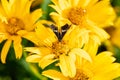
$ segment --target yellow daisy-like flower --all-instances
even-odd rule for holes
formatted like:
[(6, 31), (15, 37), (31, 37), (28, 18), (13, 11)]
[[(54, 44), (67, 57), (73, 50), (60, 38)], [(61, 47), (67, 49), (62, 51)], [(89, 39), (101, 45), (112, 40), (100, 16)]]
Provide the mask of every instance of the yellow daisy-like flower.
[(116, 29), (113, 33), (111, 37), (111, 40), (112, 44), (116, 45), (116, 46), (120, 47), (120, 29)]
[(111, 36), (111, 40), (112, 44), (116, 45), (116, 46), (120, 47), (120, 18), (119, 16), (115, 23), (114, 28), (115, 26), (115, 30), (112, 32)]
[(61, 29), (61, 25), (62, 26), (66, 24), (70, 24), (71, 26), (71, 24), (79, 26), (81, 28), (85, 28), (91, 31), (91, 35), (92, 34), (98, 35), (101, 41), (102, 41), (109, 38), (109, 35), (103, 30), (98, 27), (103, 27), (111, 25), (113, 25), (113, 20), (114, 20), (116, 16), (114, 11), (112, 7), (110, 5), (110, 1), (108, 0), (100, 0), (102, 1), (98, 0), (63, 0), (65, 1), (57, 0), (53, 0), (51, 1), (55, 4), (51, 5), (49, 5), (57, 11), (58, 12), (53, 12), (50, 14), (51, 16), (58, 26), (59, 29)]
[(120, 33), (120, 17), (119, 17), (115, 20), (114, 25), (115, 26), (111, 26), (104, 29), (110, 34), (111, 38), (109, 40), (105, 41), (105, 44), (108, 50), (113, 52), (114, 54), (115, 52), (114, 47), (117, 46), (115, 47), (120, 47), (120, 35), (119, 37)]
[[(70, 34), (72, 35), (66, 36), (64, 36), (60, 42), (57, 37), (51, 29), (47, 27), (45, 27), (40, 23), (38, 23), (36, 29), (36, 34), (39, 40), (39, 43), (38, 47), (31, 47), (25, 48), (25, 50), (35, 54), (28, 56), (26, 60), (29, 62), (36, 62), (40, 64), (38, 65), (42, 68), (44, 68), (50, 64), (56, 61), (60, 61), (58, 62), (58, 66), (60, 66), (60, 68), (64, 75), (68, 76), (72, 76), (71, 77), (75, 75), (76, 71), (75, 63), (76, 59), (76, 57), (80, 58), (84, 58), (90, 62), (91, 62), (91, 58), (90, 57), (88, 53), (87, 55), (87, 52), (82, 49), (77, 47), (77, 46), (75, 47), (75, 46), (76, 42), (78, 45), (77, 40), (77, 36), (79, 37), (80, 35), (79, 36), (75, 34), (76, 33), (79, 31), (73, 31), (75, 32)], [(70, 46), (70, 42), (71, 42), (73, 43), (74, 42), (73, 46), (74, 46), (73, 48), (72, 46), (71, 48), (72, 44)], [(70, 41), (65, 39), (68, 39), (69, 37)], [(73, 42), (70, 40), (72, 39), (73, 41)], [(83, 34), (81, 33), (80, 33), (79, 34)], [(74, 36), (76, 37), (73, 37)]]
[(6, 57), (10, 47), (10, 46), (13, 41), (13, 45), (15, 52), (16, 58), (20, 58), (22, 55), (22, 44), (21, 46), (22, 37), (27, 39), (31, 41), (36, 43), (37, 45), (37, 41), (36, 39), (33, 31), (35, 27), (34, 24), (39, 17), (41, 17), (42, 14), (41, 9), (38, 9), (30, 13), (30, 7), (33, 1), (34, 0), (1, 0), (0, 7), (0, 42), (4, 41), (2, 40), (6, 40), (6, 41), (2, 49), (1, 54), (1, 59), (2, 63), (5, 63)]
[(42, 74), (54, 80), (111, 80), (119, 76), (120, 76), (120, 71), (119, 67), (120, 69), (120, 64), (116, 63), (112, 63), (115, 61), (115, 58), (110, 55), (113, 53), (107, 52), (104, 52), (100, 53), (94, 57), (92, 63), (90, 63), (87, 61), (83, 59), (80, 59), (80, 63), (75, 65), (78, 66), (76, 70), (77, 71), (75, 76), (73, 77), (65, 76), (61, 73), (57, 71), (53, 70), (49, 70), (43, 71), (43, 73)]
[(57, 11), (57, 12), (58, 13), (54, 12), (50, 14), (57, 17), (62, 17), (60, 18), (62, 22), (63, 21), (68, 21), (66, 22), (71, 23), (77, 25), (81, 25), (85, 20), (86, 22), (90, 20), (91, 21), (98, 25), (98, 26), (103, 27), (110, 25), (113, 25), (113, 20), (114, 20), (116, 15), (115, 14), (114, 10), (113, 9), (110, 5), (110, 1), (108, 0), (101, 0), (103, 1), (95, 0), (73, 0), (75, 1), (71, 0), (65, 0), (61, 2), (60, 0), (53, 0), (51, 1), (55, 4), (53, 5), (49, 5), (52, 7)]

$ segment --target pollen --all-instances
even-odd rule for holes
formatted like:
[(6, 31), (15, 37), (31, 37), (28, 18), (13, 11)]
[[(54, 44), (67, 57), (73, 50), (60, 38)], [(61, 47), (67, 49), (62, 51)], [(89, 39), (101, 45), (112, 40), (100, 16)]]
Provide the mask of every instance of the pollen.
[(65, 54), (67, 55), (68, 51), (69, 51), (69, 49), (65, 42), (63, 41), (59, 42), (58, 40), (56, 43), (55, 41), (52, 45), (52, 53), (55, 54), (55, 58), (59, 58), (60, 55)]
[(75, 76), (74, 78), (70, 78), (70, 80), (89, 80), (88, 74), (87, 76), (84, 72), (85, 71), (79, 70), (78, 71)]
[(5, 27), (7, 32), (11, 35), (16, 35), (18, 31), (23, 29), (25, 25), (24, 24), (22, 20), (14, 17), (13, 17), (9, 19), (8, 20), (6, 24), (5, 22)]
[(77, 25), (81, 25), (83, 20), (84, 20), (86, 12), (86, 10), (81, 8), (71, 8), (68, 14), (68, 18), (73, 24)]

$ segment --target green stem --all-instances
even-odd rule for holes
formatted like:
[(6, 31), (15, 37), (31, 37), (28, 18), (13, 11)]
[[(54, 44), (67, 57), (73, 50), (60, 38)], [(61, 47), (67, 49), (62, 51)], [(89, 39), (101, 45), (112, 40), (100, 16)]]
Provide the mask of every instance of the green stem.
[(25, 70), (29, 72), (30, 74), (35, 76), (41, 80), (48, 80), (48, 78), (40, 74), (40, 73), (37, 68), (34, 64), (28, 63), (25, 61), (26, 56), (26, 52), (23, 52), (23, 59), (21, 59), (20, 63), (25, 69)]

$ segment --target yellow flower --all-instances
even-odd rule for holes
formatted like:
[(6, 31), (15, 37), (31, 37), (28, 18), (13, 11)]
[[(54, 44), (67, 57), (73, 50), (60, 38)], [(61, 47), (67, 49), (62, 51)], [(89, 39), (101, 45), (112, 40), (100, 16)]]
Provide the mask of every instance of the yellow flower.
[(120, 47), (120, 29), (116, 29), (113, 33), (111, 37), (111, 40), (112, 44), (116, 45), (116, 46)]
[(20, 58), (22, 55), (22, 44), (21, 46), (22, 37), (27, 39), (33, 42), (37, 43), (37, 40), (36, 39), (33, 31), (35, 27), (34, 24), (42, 14), (41, 9), (38, 9), (30, 13), (30, 7), (32, 3), (33, 0), (1, 0), (0, 9), (0, 42), (4, 41), (2, 40), (6, 40), (6, 41), (2, 49), (1, 54), (1, 59), (2, 63), (5, 63), (6, 57), (10, 47), (10, 46), (13, 41), (13, 45), (15, 52), (16, 58)]
[(105, 44), (108, 50), (112, 51), (114, 53), (115, 52), (114, 48), (115, 46), (120, 47), (120, 35), (119, 37), (120, 33), (120, 17), (119, 17), (115, 20), (114, 25), (115, 26), (111, 26), (104, 29), (110, 34), (111, 38), (109, 40), (105, 41)]
[(55, 12), (51, 13), (52, 16), (61, 17), (61, 19), (60, 17), (61, 21), (66, 21), (73, 24), (77, 25), (81, 25), (84, 21), (88, 22), (86, 21), (89, 20), (93, 22), (98, 25), (98, 26), (103, 27), (110, 25), (113, 25), (113, 20), (114, 20), (116, 15), (115, 14), (114, 10), (113, 9), (110, 5), (110, 1), (108, 0), (101, 0), (103, 1), (95, 0), (73, 0), (75, 1), (71, 0), (65, 0), (61, 2), (60, 0), (53, 0), (51, 1), (55, 4), (53, 5), (49, 5), (52, 7), (57, 11), (57, 13)]
[(83, 59), (80, 59), (80, 63), (75, 65), (80, 67), (77, 67), (76, 71), (77, 71), (75, 76), (73, 77), (65, 76), (61, 73), (57, 71), (49, 69), (50, 70), (43, 71), (42, 75), (43, 74), (45, 76), (50, 78), (54, 80), (111, 80), (119, 76), (120, 76), (120, 71), (119, 67), (120, 69), (120, 64), (118, 63), (114, 63), (115, 59), (115, 58), (110, 55), (113, 53), (107, 52), (104, 52), (100, 53), (93, 58), (91, 59), (93, 60), (92, 63), (89, 62)]
[(120, 35), (119, 37), (120, 33), (120, 17), (118, 17), (116, 21), (114, 26), (115, 28), (116, 29), (112, 32), (111, 36), (111, 40), (112, 44), (116, 45), (116, 46), (120, 47)]
[[(64, 75), (69, 76), (74, 76), (76, 72), (75, 61), (76, 61), (76, 57), (80, 58), (84, 58), (89, 61), (91, 62), (91, 58), (90, 57), (87, 53), (87, 52), (82, 49), (77, 47), (77, 45), (75, 48), (75, 45), (73, 43), (77, 42), (77, 35), (73, 34), (75, 33), (71, 33), (72, 34), (68, 36), (64, 36), (60, 42), (57, 37), (51, 29), (47, 27), (45, 27), (40, 23), (38, 23), (36, 29), (36, 34), (39, 40), (39, 45), (36, 45), (39, 47), (29, 47), (25, 48), (25, 50), (35, 54), (28, 56), (26, 60), (28, 61), (26, 62), (36, 62), (40, 64), (38, 65), (42, 68), (44, 68), (50, 64), (56, 61), (59, 61), (57, 65), (59, 66)], [(71, 44), (70, 46), (70, 44), (71, 41), (74, 47), (73, 48)], [(69, 40), (65, 40), (68, 39), (69, 37), (70, 41), (69, 43)], [(71, 40), (72, 38), (73, 42)], [(76, 34), (76, 31), (74, 31), (75, 32)], [(81, 34), (80, 32), (79, 34)], [(69, 30), (68, 31), (69, 33)]]
[(120, 18), (119, 16), (115, 22), (114, 27), (116, 28), (120, 28)]
[(104, 40), (109, 38), (109, 36), (104, 30), (99, 28), (99, 27), (103, 27), (111, 25), (113, 25), (113, 20), (114, 20), (116, 16), (114, 11), (112, 7), (110, 5), (110, 1), (108, 0), (100, 0), (102, 1), (96, 0), (65, 0), (61, 2), (61, 0), (53, 0), (51, 1), (55, 4), (49, 5), (53, 8), (58, 12), (53, 12), (50, 14), (51, 16), (58, 26), (59, 30), (60, 29), (62, 28), (60, 27), (66, 24), (72, 25), (71, 24), (79, 26), (81, 28), (85, 28), (91, 31), (91, 34), (94, 34), (99, 37), (101, 41), (105, 41)]

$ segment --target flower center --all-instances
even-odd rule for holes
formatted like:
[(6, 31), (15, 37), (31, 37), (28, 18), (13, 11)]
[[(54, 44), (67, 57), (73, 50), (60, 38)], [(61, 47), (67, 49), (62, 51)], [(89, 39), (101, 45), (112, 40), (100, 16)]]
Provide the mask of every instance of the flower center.
[(59, 58), (60, 55), (65, 54), (67, 55), (67, 53), (69, 50), (69, 49), (65, 42), (63, 41), (59, 42), (58, 40), (56, 43), (55, 41), (52, 45), (52, 50), (53, 54), (57, 55), (55, 57), (55, 58)]
[(74, 78), (70, 78), (70, 80), (89, 80), (89, 77), (81, 70), (77, 72)]
[(77, 8), (79, 7), (75, 8), (71, 8), (69, 13), (68, 14), (68, 18), (73, 24), (77, 25), (81, 25), (82, 22), (85, 17), (84, 17), (86, 13), (86, 10), (81, 8)]
[(8, 23), (4, 25), (7, 27), (5, 27), (7, 32), (11, 35), (16, 35), (18, 33), (16, 32), (23, 29), (25, 25), (22, 20), (21, 20), (17, 18), (13, 17), (9, 19), (8, 18)]

